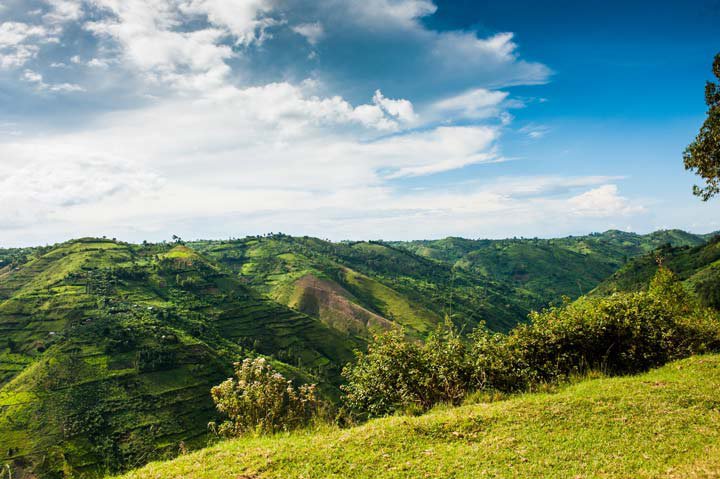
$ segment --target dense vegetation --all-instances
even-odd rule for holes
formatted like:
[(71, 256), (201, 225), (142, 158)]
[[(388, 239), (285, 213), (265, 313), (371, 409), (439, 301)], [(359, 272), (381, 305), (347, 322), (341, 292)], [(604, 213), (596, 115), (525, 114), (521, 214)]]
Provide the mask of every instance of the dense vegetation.
[(704, 244), (711, 235), (695, 235), (679, 230), (664, 230), (644, 235), (611, 230), (603, 233), (554, 239), (518, 238), (503, 240), (473, 240), (457, 238), (429, 241), (414, 241), (397, 245), (421, 255), (452, 265), (455, 270), (474, 276), (500, 282), (510, 288), (512, 300), (518, 302), (525, 313), (559, 302), (562, 296), (573, 298), (586, 294), (633, 257), (645, 254), (667, 244), (674, 246), (696, 246)]
[(480, 329), (467, 341), (451, 330), (439, 333), (423, 343), (406, 342), (398, 333), (387, 333), (372, 344), (366, 354), (360, 353), (357, 361), (346, 368), (345, 403), (353, 413), (363, 418), (380, 416), (403, 411), (423, 411), (441, 402), (459, 404), (469, 392), (483, 390), (506, 392), (525, 391), (593, 371), (614, 374), (636, 373), (688, 355), (720, 350), (720, 318), (717, 311), (701, 307), (696, 298), (685, 290), (670, 271), (663, 268), (658, 271), (647, 291), (632, 293), (617, 293), (609, 297), (591, 298), (584, 297), (573, 303), (531, 314), (531, 323), (519, 325), (507, 335)]
[(227, 441), (169, 462), (154, 463), (127, 475), (125, 479), (306, 478), (414, 478), (433, 477), (476, 478), (608, 477), (637, 478), (715, 478), (720, 468), (720, 405), (717, 392), (720, 387), (720, 356), (698, 356), (677, 362), (643, 375), (584, 381), (556, 392), (514, 396), (510, 399), (452, 408), (439, 408), (419, 417), (399, 416), (375, 420), (351, 429), (326, 428)]
[(457, 238), (429, 241), (399, 242), (349, 242), (335, 243), (307, 237), (292, 237), (281, 234), (224, 241), (199, 241), (189, 245), (235, 272), (249, 285), (279, 302), (319, 319), (330, 326), (352, 336), (367, 339), (373, 334), (387, 330), (393, 324), (401, 324), (410, 337), (425, 337), (449, 316), (458, 328), (469, 331), (482, 322), (493, 331), (506, 331), (526, 319), (529, 312), (559, 301), (562, 295), (575, 298), (587, 293), (631, 258), (649, 252), (662, 245), (693, 246), (704, 244), (708, 237), (675, 230), (665, 230), (646, 235), (613, 231), (585, 236), (551, 239), (472, 240)]

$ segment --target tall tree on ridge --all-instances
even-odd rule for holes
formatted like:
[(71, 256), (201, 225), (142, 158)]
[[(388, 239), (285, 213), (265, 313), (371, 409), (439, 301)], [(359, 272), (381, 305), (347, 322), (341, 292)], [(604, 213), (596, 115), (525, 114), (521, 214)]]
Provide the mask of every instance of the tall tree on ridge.
[[(693, 171), (705, 180), (705, 187), (693, 186), (693, 193), (706, 201), (720, 192), (720, 83), (707, 82), (705, 89), (705, 100), (708, 107), (707, 117), (694, 141), (686, 148), (683, 154), (685, 169)], [(720, 81), (720, 52), (715, 57), (713, 64), (713, 74)]]

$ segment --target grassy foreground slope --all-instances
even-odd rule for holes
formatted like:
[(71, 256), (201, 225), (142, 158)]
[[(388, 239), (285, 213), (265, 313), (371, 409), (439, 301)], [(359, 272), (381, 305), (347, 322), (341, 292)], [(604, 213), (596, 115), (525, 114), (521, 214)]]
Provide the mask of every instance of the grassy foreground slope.
[(529, 394), (497, 402), (434, 410), (421, 417), (394, 417), (372, 421), (361, 426), (345, 430), (331, 429), (228, 441), (169, 462), (154, 463), (126, 475), (124, 479), (201, 478), (235, 477), (240, 478), (402, 478), (435, 477), (471, 478), (482, 477), (634, 477), (720, 477), (720, 399), (717, 394), (720, 383), (720, 355), (692, 357), (637, 376), (590, 380), (566, 388), (557, 393)]

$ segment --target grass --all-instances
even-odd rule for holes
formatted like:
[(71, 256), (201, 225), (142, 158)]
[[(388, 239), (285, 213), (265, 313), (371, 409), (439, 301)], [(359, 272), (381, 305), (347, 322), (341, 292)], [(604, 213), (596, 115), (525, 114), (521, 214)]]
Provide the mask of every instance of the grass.
[(689, 358), (639, 376), (589, 380), (565, 388), (555, 393), (527, 394), (496, 402), (449, 408), (438, 408), (421, 417), (394, 417), (376, 420), (361, 426), (345, 430), (327, 427), (288, 434), (232, 440), (167, 462), (157, 462), (125, 475), (123, 479), (183, 478), (192, 479), (227, 477), (238, 478), (398, 478), (447, 477), (457, 478), (564, 477), (584, 478), (607, 477), (720, 477), (720, 397), (716, 394), (720, 384), (720, 355)]

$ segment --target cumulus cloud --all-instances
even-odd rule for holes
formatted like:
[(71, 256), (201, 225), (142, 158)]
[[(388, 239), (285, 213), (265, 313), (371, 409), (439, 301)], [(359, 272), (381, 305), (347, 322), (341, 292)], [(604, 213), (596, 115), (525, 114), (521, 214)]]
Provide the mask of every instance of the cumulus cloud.
[(61, 23), (79, 20), (84, 15), (82, 0), (45, 0), (45, 2), (49, 7), (49, 11), (43, 16), (44, 20), (50, 23)]
[(619, 190), (617, 186), (613, 184), (609, 184), (595, 188), (573, 197), (568, 200), (572, 214), (580, 216), (593, 217), (601, 217), (624, 216), (635, 214), (644, 211), (644, 207), (630, 204), (627, 198), (619, 195)]
[(417, 119), (411, 102), (405, 99), (389, 99), (384, 96), (380, 90), (376, 90), (373, 99), (373, 103), (379, 107), (390, 116), (404, 122), (412, 122)]
[(185, 13), (205, 16), (211, 24), (224, 28), (236, 38), (236, 43), (245, 45), (263, 40), (267, 28), (278, 23), (278, 21), (268, 16), (273, 8), (273, 3), (269, 0), (188, 0), (180, 4), (180, 10)]
[(116, 41), (120, 45), (125, 61), (132, 67), (139, 70), (147, 81), (168, 83), (183, 88), (196, 89), (201, 90), (222, 85), (231, 68), (224, 61), (233, 55), (232, 48), (218, 42), (226, 33), (218, 28), (207, 28), (191, 31), (177, 31), (179, 11), (171, 3), (163, 0), (125, 0), (121, 2), (113, 0), (95, 0), (99, 6), (111, 12), (112, 16), (98, 21), (85, 23), (85, 28), (96, 35)]

